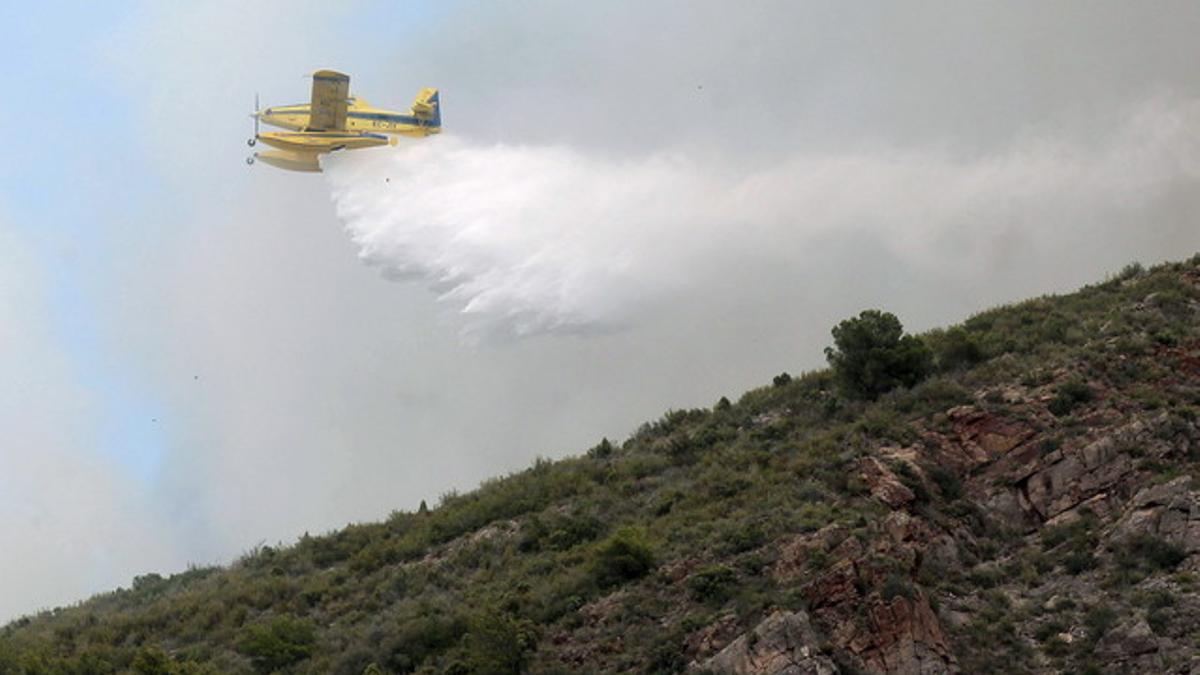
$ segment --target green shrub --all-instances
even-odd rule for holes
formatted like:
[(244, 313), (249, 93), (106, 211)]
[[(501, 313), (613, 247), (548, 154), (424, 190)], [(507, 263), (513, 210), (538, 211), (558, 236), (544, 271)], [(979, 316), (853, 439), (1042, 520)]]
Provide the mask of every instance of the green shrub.
[[(658, 674), (681, 673), (686, 672), (687, 661), (685, 657), (686, 649), (684, 637), (677, 631), (663, 631), (651, 645), (649, 649), (649, 656), (645, 664), (645, 672)], [(703, 675), (699, 671), (693, 671), (700, 675)]]
[(1097, 562), (1095, 557), (1091, 551), (1083, 550), (1071, 550), (1066, 554), (1062, 560), (1063, 567), (1070, 575), (1077, 575), (1085, 571), (1095, 568)]
[(1087, 630), (1088, 641), (1093, 644), (1098, 641), (1117, 623), (1118, 613), (1107, 605), (1093, 605), (1085, 614), (1084, 623)]
[(597, 546), (592, 563), (593, 578), (602, 589), (640, 578), (653, 569), (655, 564), (653, 551), (643, 530), (635, 527), (623, 527)]
[(1038, 446), (1038, 452), (1039, 456), (1044, 457), (1052, 453), (1061, 448), (1062, 442), (1061, 438), (1056, 436), (1052, 436), (1041, 441)]
[(463, 640), (465, 656), (463, 660), (467, 672), (473, 675), (518, 675), (525, 673), (537, 643), (537, 636), (532, 624), (528, 621), (494, 609), (489, 608), (472, 615), (468, 624), (468, 631)]
[(156, 573), (150, 573), (134, 577), (132, 584), (132, 588), (133, 592), (153, 593), (157, 591), (161, 591), (165, 585), (165, 581), (163, 577)]
[(1048, 404), (1049, 411), (1056, 416), (1060, 417), (1068, 414), (1081, 404), (1089, 402), (1093, 399), (1094, 395), (1089, 386), (1080, 379), (1070, 379), (1057, 387), (1054, 398)]
[(985, 360), (985, 355), (975, 336), (960, 327), (954, 327), (944, 331), (933, 331), (925, 338), (932, 351), (937, 369), (942, 372), (952, 371), (971, 367)]
[(889, 601), (898, 596), (902, 596), (910, 600), (913, 599), (915, 592), (913, 586), (904, 578), (896, 574), (889, 574), (886, 578), (882, 587), (881, 592), (883, 599)]
[(1147, 573), (1172, 570), (1187, 558), (1187, 553), (1184, 549), (1161, 538), (1147, 533), (1139, 533), (1118, 544), (1115, 550), (1117, 566), (1124, 571), (1136, 571)]
[(1147, 622), (1153, 632), (1157, 635), (1165, 635), (1169, 631), (1172, 614), (1170, 611), (1164, 608), (1154, 608), (1146, 613)]
[(1074, 542), (1073, 546), (1078, 546), (1080, 542), (1089, 543), (1094, 539), (1092, 532), (1096, 524), (1095, 518), (1085, 516), (1064, 524), (1047, 527), (1042, 530), (1041, 534), (1042, 548), (1047, 551), (1055, 548), (1064, 543)]
[(463, 614), (443, 605), (430, 603), (412, 609), (391, 628), (389, 638), (384, 646), (384, 652), (390, 654), (384, 665), (390, 670), (401, 672), (409, 672), (431, 657), (444, 652), (458, 644), (468, 629), (468, 623)]
[(891, 467), (903, 485), (913, 492), (915, 498), (918, 503), (928, 503), (930, 500), (930, 495), (923, 481), (913, 468), (907, 461), (899, 460), (892, 463)]
[(833, 521), (837, 512), (829, 503), (803, 503), (794, 515), (794, 519), (791, 524), (797, 532), (811, 532), (819, 530)]
[(1093, 552), (1099, 541), (1095, 529), (1098, 522), (1092, 513), (1086, 513), (1078, 519), (1065, 524), (1044, 528), (1041, 534), (1042, 550), (1049, 551), (1056, 549), (1054, 560), (1064, 568), (1069, 574), (1076, 575), (1095, 568), (1099, 564)]
[(1006, 575), (1003, 570), (994, 564), (987, 563), (977, 565), (966, 573), (966, 580), (975, 587), (981, 589), (990, 589), (994, 588), (1006, 580)]
[(237, 644), (238, 651), (251, 659), (251, 663), (258, 672), (269, 673), (284, 669), (308, 658), (312, 655), (316, 641), (316, 631), (312, 623), (308, 620), (288, 615), (279, 615), (266, 622), (251, 625), (245, 628)]
[(853, 397), (873, 400), (882, 394), (901, 386), (911, 387), (928, 376), (932, 369), (933, 355), (923, 341), (915, 336), (904, 335), (901, 323), (894, 315), (877, 310), (865, 310), (858, 317), (845, 320), (831, 330), (835, 345), (825, 349), (826, 358), (846, 392)]
[(734, 555), (757, 548), (766, 542), (768, 538), (762, 526), (758, 523), (733, 522), (723, 533), (721, 549), (724, 553)]
[(1045, 643), (1056, 637), (1059, 634), (1068, 630), (1069, 626), (1060, 620), (1056, 619), (1052, 619), (1038, 626), (1034, 633), (1034, 637), (1040, 642)]
[(972, 393), (948, 376), (927, 379), (912, 389), (908, 396), (902, 398), (897, 401), (897, 408), (906, 413), (911, 413), (910, 417), (944, 411), (955, 406), (970, 403), (973, 399)]
[(1126, 265), (1117, 275), (1115, 278), (1118, 281), (1124, 281), (1131, 280), (1144, 275), (1146, 271), (1143, 265), (1139, 262), (1135, 261)]
[(611, 442), (606, 437), (601, 440), (601, 442), (587, 451), (587, 456), (596, 459), (605, 459), (611, 457), (614, 452), (614, 448)]
[(157, 647), (145, 646), (138, 650), (131, 665), (132, 671), (138, 675), (172, 675), (173, 671), (171, 661), (165, 652)]
[(938, 487), (939, 491), (944, 499), (948, 501), (953, 501), (959, 499), (962, 495), (962, 484), (958, 477), (946, 469), (940, 466), (936, 466), (928, 471), (928, 475)]
[(855, 427), (868, 437), (901, 445), (907, 445), (917, 440), (917, 434), (909, 425), (909, 424), (893, 411), (888, 409), (873, 409), (865, 412)]
[(695, 572), (688, 578), (687, 585), (694, 599), (701, 602), (721, 602), (728, 598), (729, 593), (736, 579), (736, 575), (733, 570), (723, 565), (718, 564), (705, 567)]
[(567, 514), (553, 513), (548, 516), (536, 516), (531, 518), (522, 529), (521, 537), (518, 542), (519, 551), (528, 552), (543, 550), (566, 551), (578, 545), (595, 539), (603, 531), (603, 524), (595, 517), (584, 514)]

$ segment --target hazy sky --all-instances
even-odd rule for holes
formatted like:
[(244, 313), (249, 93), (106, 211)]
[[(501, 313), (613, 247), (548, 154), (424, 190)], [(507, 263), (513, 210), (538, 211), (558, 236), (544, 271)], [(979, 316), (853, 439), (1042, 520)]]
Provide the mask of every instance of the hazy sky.
[[(914, 330), (955, 322), (986, 306), (1092, 282), (1130, 262), (1185, 258), (1200, 249), (1200, 76), (1196, 68), (1200, 7), (1192, 3), (889, 3), (561, 2), (158, 3), (125, 1), (82, 9), (48, 3), (0, 8), (8, 34), (0, 124), (7, 132), (0, 184), (0, 425), (0, 619), (85, 598), (143, 573), (229, 560), (253, 546), (372, 519), (547, 457), (579, 453), (603, 436), (619, 438), (670, 408), (704, 405), (767, 381), (776, 373), (819, 367), (831, 324), (868, 306), (890, 309)], [(351, 90), (384, 107), (404, 108), (423, 85), (441, 87), (446, 135), (421, 148), (342, 157), (325, 177), (244, 165), (254, 92), (268, 105), (307, 100), (307, 73), (326, 66), (352, 74)], [(502, 330), (531, 307), (545, 317), (584, 317), (571, 331), (545, 320), (523, 336)], [(447, 270), (477, 284), (444, 298)], [(377, 179), (401, 171), (410, 179), (386, 194)], [(419, 266), (407, 282), (388, 280), (382, 269)], [(478, 317), (499, 331), (471, 338)]]

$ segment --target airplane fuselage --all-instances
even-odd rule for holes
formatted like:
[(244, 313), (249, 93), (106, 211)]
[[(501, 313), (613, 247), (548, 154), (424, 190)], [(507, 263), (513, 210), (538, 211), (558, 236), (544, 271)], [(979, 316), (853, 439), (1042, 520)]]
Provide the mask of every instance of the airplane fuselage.
[[(396, 136), (425, 137), (441, 132), (440, 93), (436, 88), (427, 87), (419, 91), (407, 113), (375, 108), (361, 98), (349, 95), (349, 76), (330, 70), (319, 70), (312, 75), (312, 94), (310, 103), (280, 106), (258, 109), (257, 96), (255, 106), (255, 136), (247, 141), (251, 147), (261, 142), (276, 149), (247, 158), (247, 163), (252, 164), (258, 159), (277, 167), (299, 171), (321, 171), (320, 156), (332, 152), (396, 144)], [(281, 131), (259, 132), (259, 122), (285, 130)]]
[[(356, 101), (347, 108), (345, 132), (369, 132), (416, 137), (423, 137), (439, 133), (441, 129), (440, 123), (419, 116), (365, 106)], [(265, 124), (295, 131), (321, 131), (310, 127), (310, 104), (297, 104), (293, 105), (270, 107), (259, 113), (259, 119)]]

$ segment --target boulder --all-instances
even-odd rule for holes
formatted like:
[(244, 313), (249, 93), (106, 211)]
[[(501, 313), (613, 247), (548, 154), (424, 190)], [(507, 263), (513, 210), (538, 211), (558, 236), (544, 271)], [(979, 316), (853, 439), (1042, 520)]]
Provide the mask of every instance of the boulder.
[(1200, 553), (1200, 493), (1192, 489), (1192, 477), (1185, 475), (1163, 484), (1146, 487), (1136, 493), (1130, 502), (1128, 508), (1117, 523), (1113, 532), (1113, 539), (1121, 539), (1142, 534), (1157, 536), (1180, 547), (1190, 555)]
[(1133, 622), (1119, 626), (1111, 631), (1103, 637), (1098, 646), (1097, 653), (1100, 657), (1107, 659), (1125, 659), (1157, 651), (1158, 647), (1155, 635), (1145, 619), (1140, 619)]
[(730, 675), (835, 675), (840, 672), (833, 661), (818, 651), (819, 639), (806, 613), (777, 611), (765, 619), (748, 634), (742, 635), (713, 657), (699, 664), (692, 664), (692, 669)]
[(892, 508), (900, 508), (914, 501), (915, 495), (908, 487), (904, 485), (894, 473), (875, 457), (862, 457), (859, 463), (859, 468), (863, 479), (872, 495)]

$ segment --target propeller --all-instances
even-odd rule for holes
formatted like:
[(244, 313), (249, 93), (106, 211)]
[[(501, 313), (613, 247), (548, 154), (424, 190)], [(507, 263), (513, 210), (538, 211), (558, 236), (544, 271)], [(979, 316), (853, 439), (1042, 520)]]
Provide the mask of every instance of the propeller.
[(256, 144), (259, 133), (259, 117), (260, 113), (259, 102), (259, 96), (257, 92), (255, 93), (254, 112), (251, 116), (254, 120), (253, 130), (255, 135), (246, 142), (251, 147), (255, 146)]

